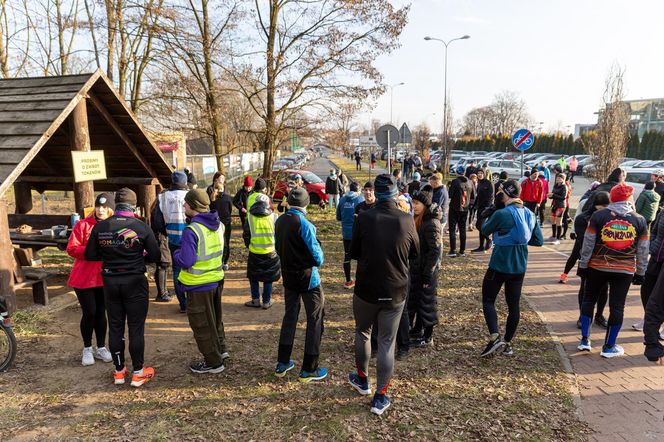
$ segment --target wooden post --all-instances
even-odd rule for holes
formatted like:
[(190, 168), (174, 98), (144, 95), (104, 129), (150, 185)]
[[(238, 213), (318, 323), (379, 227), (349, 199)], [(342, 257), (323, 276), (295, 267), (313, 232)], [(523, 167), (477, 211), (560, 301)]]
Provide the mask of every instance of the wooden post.
[(12, 243), (11, 243), (8, 220), (8, 208), (5, 200), (0, 200), (0, 296), (4, 296), (7, 303), (9, 312), (12, 313), (16, 310), (16, 299), (14, 291), (14, 280), (13, 271), (15, 263)]
[[(91, 150), (87, 113), (86, 100), (82, 99), (73, 110), (69, 117), (69, 128), (70, 142), (72, 151), (82, 151), (86, 152)], [(94, 204), (94, 190), (93, 181), (84, 181), (86, 182), (74, 183), (74, 194), (76, 211), (83, 217), (85, 207), (92, 207)]]
[(152, 205), (156, 199), (156, 185), (140, 185), (138, 189), (138, 193), (137, 197), (138, 201), (138, 206), (142, 208), (142, 211), (145, 222), (149, 224), (151, 220), (151, 209)]
[(29, 183), (20, 182), (16, 182), (12, 185), (14, 186), (16, 209), (15, 207), (15, 214), (27, 214), (32, 210), (33, 206), (31, 190), (31, 187)]

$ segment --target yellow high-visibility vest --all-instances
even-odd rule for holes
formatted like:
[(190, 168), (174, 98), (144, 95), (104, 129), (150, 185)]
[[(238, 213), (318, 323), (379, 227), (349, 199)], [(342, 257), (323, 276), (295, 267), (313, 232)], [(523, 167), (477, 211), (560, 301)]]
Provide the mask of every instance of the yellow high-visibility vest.
[(184, 285), (191, 286), (207, 284), (220, 281), (224, 279), (224, 273), (222, 267), (222, 258), (224, 246), (224, 227), (222, 223), (217, 231), (213, 231), (202, 224), (193, 222), (187, 226), (194, 232), (198, 239), (197, 257), (196, 262), (191, 268), (181, 270), (178, 279)]

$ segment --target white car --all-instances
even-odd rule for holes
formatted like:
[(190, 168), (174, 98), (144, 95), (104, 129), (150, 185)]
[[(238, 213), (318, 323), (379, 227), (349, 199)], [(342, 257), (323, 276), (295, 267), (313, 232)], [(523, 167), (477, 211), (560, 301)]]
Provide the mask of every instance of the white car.
[[(511, 160), (487, 160), (488, 166), (492, 173), (492, 180), (494, 183), (498, 181), (500, 173), (503, 171), (507, 172), (509, 178), (515, 179), (519, 179), (523, 176), (521, 170), (522, 170), (520, 162)], [(529, 171), (531, 168), (524, 164), (523, 167), (523, 171)]]

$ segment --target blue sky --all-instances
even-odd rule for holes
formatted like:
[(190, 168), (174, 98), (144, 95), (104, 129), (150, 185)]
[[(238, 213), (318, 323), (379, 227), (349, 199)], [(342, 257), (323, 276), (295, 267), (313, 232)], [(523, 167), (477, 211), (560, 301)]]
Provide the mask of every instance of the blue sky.
[[(606, 75), (612, 64), (617, 63), (626, 68), (625, 86), (628, 99), (664, 97), (664, 58), (660, 55), (664, 39), (664, 1), (648, 0), (575, 0), (412, 0), (412, 8), (408, 24), (402, 36), (402, 47), (389, 56), (381, 57), (376, 63), (384, 76), (386, 84), (406, 83), (394, 89), (394, 122), (397, 126), (405, 121), (412, 127), (425, 120), (434, 131), (441, 127), (443, 91), (443, 44), (422, 40), (427, 35), (447, 40), (469, 33), (471, 39), (453, 42), (448, 52), (448, 84), (455, 119), (459, 119), (470, 109), (490, 103), (495, 94), (503, 90), (515, 91), (524, 99), (534, 120), (544, 122), (544, 129), (595, 121)], [(376, 107), (358, 118), (360, 124), (367, 125), (371, 117), (387, 122), (390, 111), (390, 100), (388, 92), (376, 102)], [(406, 1), (394, 0), (395, 5)]]

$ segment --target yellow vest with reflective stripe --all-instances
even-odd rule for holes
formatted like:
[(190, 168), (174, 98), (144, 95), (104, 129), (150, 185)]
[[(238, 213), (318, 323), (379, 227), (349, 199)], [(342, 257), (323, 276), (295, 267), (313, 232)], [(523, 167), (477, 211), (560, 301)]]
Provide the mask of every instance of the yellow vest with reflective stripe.
[(254, 216), (250, 213), (247, 219), (250, 232), (250, 237), (249, 252), (256, 254), (267, 254), (275, 251), (274, 223), (274, 219), (273, 215), (259, 217)]
[(249, 211), (255, 202), (257, 197), (263, 193), (259, 192), (255, 192), (255, 191), (250, 194), (249, 195), (247, 199), (247, 208), (246, 206), (247, 211)]
[(200, 223), (191, 223), (187, 227), (193, 230), (198, 239), (197, 257), (196, 262), (191, 268), (181, 270), (178, 279), (182, 284), (189, 286), (194, 286), (217, 282), (224, 279), (224, 273), (222, 267), (222, 259), (224, 244), (224, 226), (220, 225), (219, 229), (216, 231), (211, 230)]

